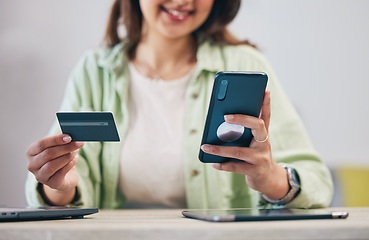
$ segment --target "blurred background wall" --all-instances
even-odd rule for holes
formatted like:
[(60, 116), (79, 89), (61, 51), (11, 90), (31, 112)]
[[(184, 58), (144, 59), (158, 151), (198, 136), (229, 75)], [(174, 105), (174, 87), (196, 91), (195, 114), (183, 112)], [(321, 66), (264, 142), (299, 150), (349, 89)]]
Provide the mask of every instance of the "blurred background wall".
[[(231, 26), (231, 30), (239, 37), (248, 39), (257, 45), (270, 61), (285, 90), (304, 121), (313, 143), (323, 159), (336, 175), (336, 170), (348, 165), (360, 168), (369, 167), (368, 146), (369, 125), (368, 96), (369, 78), (367, 73), (369, 66), (369, 0), (242, 0), (241, 11)], [(25, 205), (24, 184), (27, 172), (25, 150), (30, 143), (44, 136), (55, 119), (55, 113), (58, 109), (70, 71), (83, 52), (88, 49), (98, 47), (101, 42), (108, 14), (112, 0), (68, 0), (60, 1), (38, 0), (29, 1), (13, 0), (0, 0), (0, 150), (0, 204), (17, 205)], [(342, 204), (340, 185), (337, 181), (337, 190), (333, 206), (338, 206)]]

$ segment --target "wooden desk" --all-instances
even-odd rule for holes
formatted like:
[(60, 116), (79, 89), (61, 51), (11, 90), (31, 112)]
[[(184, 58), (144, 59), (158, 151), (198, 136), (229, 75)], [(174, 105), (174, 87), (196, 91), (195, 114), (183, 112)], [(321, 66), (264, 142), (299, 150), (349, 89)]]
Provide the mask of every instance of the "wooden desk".
[(177, 240), (184, 239), (188, 240), (201, 239), (240, 239), (244, 240), (259, 239), (360, 239), (369, 239), (369, 208), (341, 208), (329, 210), (348, 211), (350, 214), (347, 219), (325, 220), (270, 221), (268, 222), (247, 222), (217, 223), (195, 220), (182, 217), (181, 210), (101, 210), (100, 213), (88, 216), (84, 219), (76, 219), (45, 221), (17, 222), (0, 223), (0, 239), (30, 239), (34, 240), (43, 239), (86, 239), (90, 240), (99, 239), (107, 240), (118, 239), (122, 239), (126, 240), (133, 239), (164, 239)]

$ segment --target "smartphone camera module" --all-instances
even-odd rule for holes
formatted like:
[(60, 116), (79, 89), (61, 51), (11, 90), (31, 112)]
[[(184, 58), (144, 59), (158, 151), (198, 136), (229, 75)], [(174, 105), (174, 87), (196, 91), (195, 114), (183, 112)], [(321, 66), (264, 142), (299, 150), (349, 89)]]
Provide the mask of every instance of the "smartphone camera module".
[(218, 92), (218, 96), (217, 99), (221, 101), (225, 99), (228, 86), (228, 81), (226, 80), (221, 80)]

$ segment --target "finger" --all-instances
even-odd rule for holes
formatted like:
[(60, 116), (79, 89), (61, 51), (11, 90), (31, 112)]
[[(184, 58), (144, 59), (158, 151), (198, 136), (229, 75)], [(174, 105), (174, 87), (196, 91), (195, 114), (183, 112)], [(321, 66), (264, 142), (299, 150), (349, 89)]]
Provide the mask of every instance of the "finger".
[(269, 128), (270, 119), (271, 115), (271, 104), (270, 91), (266, 90), (268, 91), (265, 92), (264, 99), (261, 111), (260, 118), (264, 120), (265, 125), (267, 132)]
[(255, 162), (255, 157), (256, 153), (254, 149), (251, 148), (239, 147), (222, 146), (205, 144), (201, 146), (201, 150), (205, 152), (206, 153), (220, 156), (229, 158), (233, 158), (245, 161), (252, 164)]
[(239, 114), (236, 114), (232, 115), (225, 115), (224, 117), (225, 121), (231, 124), (241, 125), (242, 126), (251, 129), (253, 136), (257, 139), (261, 140), (265, 139), (268, 134), (265, 124), (264, 120), (263, 119), (251, 116)]
[(75, 166), (78, 161), (78, 155), (76, 155), (73, 159), (73, 160), (69, 162), (69, 163), (59, 170), (53, 175), (50, 177), (46, 184), (51, 187), (61, 190), (62, 190), (63, 186), (59, 185), (63, 182), (65, 183), (65, 181), (63, 181), (67, 175)]
[(73, 159), (73, 160), (69, 162), (69, 163), (54, 174), (56, 178), (61, 177), (59, 176), (63, 176), (63, 177), (67, 175), (72, 169), (73, 168), (74, 168), (78, 161), (79, 157), (77, 154)]
[(32, 168), (36, 169), (40, 169), (42, 166), (48, 162), (58, 158), (81, 148), (84, 144), (84, 142), (71, 142), (67, 144), (59, 146), (51, 147), (48, 148), (43, 151), (36, 156), (32, 157), (30, 160), (30, 165), (32, 165)]
[(51, 147), (53, 146), (57, 146), (67, 144), (72, 140), (70, 136), (66, 134), (59, 134), (59, 135), (47, 137), (35, 142), (30, 145), (26, 152), (26, 155), (29, 156), (34, 156), (40, 153), (46, 149)]
[(232, 172), (241, 174), (245, 175), (249, 175), (248, 174), (253, 166), (253, 165), (250, 164), (246, 162), (228, 162), (224, 163), (213, 163), (212, 166), (216, 169), (222, 171)]
[(78, 150), (64, 155), (56, 159), (50, 161), (46, 163), (38, 170), (36, 174), (37, 176), (37, 180), (42, 183), (46, 183), (52, 175), (53, 175), (58, 171), (64, 167), (76, 157), (78, 153)]

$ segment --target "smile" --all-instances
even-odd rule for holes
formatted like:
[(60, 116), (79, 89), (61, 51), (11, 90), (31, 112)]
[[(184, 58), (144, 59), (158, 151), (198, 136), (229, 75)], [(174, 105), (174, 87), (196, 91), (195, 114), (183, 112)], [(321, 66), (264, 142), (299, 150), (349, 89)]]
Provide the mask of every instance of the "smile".
[(192, 15), (194, 11), (185, 10), (169, 9), (166, 8), (162, 6), (160, 7), (171, 19), (176, 20), (183, 20), (187, 19), (190, 15)]

